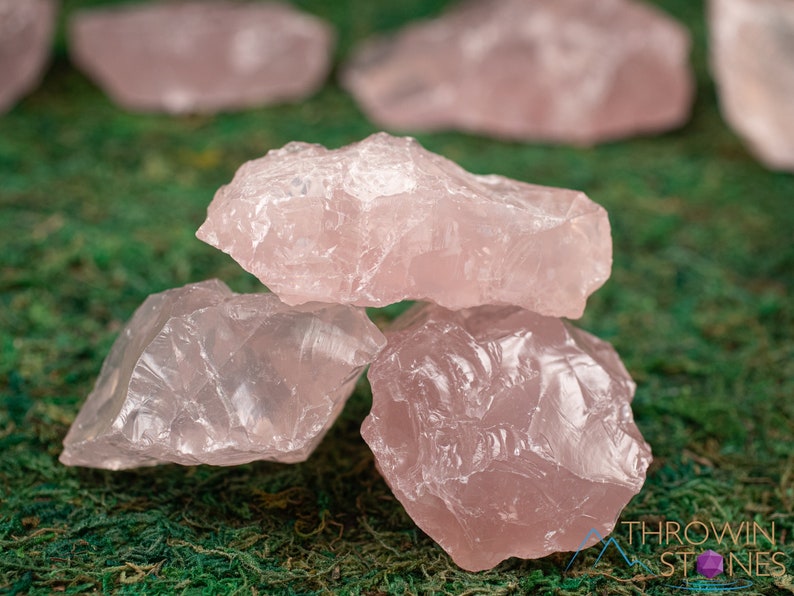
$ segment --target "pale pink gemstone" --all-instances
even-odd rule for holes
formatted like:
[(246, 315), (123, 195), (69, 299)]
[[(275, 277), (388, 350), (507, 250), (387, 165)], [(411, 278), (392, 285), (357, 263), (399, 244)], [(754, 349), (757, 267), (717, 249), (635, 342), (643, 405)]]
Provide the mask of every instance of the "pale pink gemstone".
[(38, 86), (49, 59), (56, 14), (56, 3), (52, 0), (0, 0), (0, 113), (10, 109), (19, 99), (29, 93)]
[(769, 168), (794, 171), (794, 0), (711, 0), (709, 13), (711, 66), (718, 89), (721, 109), (726, 120), (747, 143), (755, 156)]
[(67, 434), (60, 460), (63, 464), (113, 469), (122, 469), (161, 463), (235, 465), (262, 459), (290, 463), (306, 460), (344, 407), (359, 375), (386, 341), (360, 308), (313, 303), (293, 308), (283, 304), (273, 294), (234, 294), (222, 282), (211, 280), (152, 295), (138, 309), (112, 347), (93, 390)]
[(437, 19), (411, 24), (392, 36), (368, 41), (360, 47), (342, 73), (343, 84), (353, 94), (366, 114), (379, 126), (402, 131), (457, 129), (510, 139), (546, 141), (587, 145), (624, 137), (667, 130), (682, 125), (689, 117), (694, 88), (689, 59), (690, 38), (686, 29), (660, 11), (636, 0), (474, 0), (457, 5)]
[(73, 61), (119, 104), (133, 110), (149, 110), (176, 113), (231, 110), (301, 99), (313, 93), (322, 85), (329, 71), (334, 34), (327, 24), (288, 5), (271, 2), (241, 2), (217, 0), (195, 0), (143, 4), (84, 10), (73, 18), (70, 29), (70, 48)]
[(470, 571), (489, 569), (508, 557), (536, 558), (560, 551), (576, 551), (593, 528), (603, 536), (611, 532), (623, 507), (641, 489), (652, 454), (634, 422), (630, 404), (636, 387), (611, 345), (567, 323), (513, 307), (482, 307), (453, 312), (434, 305), (424, 305), (407, 312), (388, 335), (388, 345), (373, 362), (368, 373), (373, 395), (372, 409), (360, 431), (373, 452), (379, 471), (417, 525), (444, 548), (458, 565)]
[(610, 275), (612, 251), (609, 221), (605, 210), (577, 191), (537, 186), (494, 175), (473, 175), (450, 161), (421, 147), (415, 140), (380, 133), (340, 149), (329, 150), (319, 145), (292, 143), (241, 166), (231, 183), (218, 191), (196, 236), (229, 254), (289, 304), (317, 301), (381, 307), (406, 299), (429, 300), (453, 309), (496, 303), (513, 304), (547, 315), (581, 317), (587, 299)]

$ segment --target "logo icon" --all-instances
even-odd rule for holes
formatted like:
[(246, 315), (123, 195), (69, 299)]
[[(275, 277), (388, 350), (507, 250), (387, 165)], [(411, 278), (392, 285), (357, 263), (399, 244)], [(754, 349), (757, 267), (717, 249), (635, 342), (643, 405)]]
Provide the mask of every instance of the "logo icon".
[(699, 574), (709, 579), (713, 579), (715, 576), (723, 573), (723, 556), (709, 549), (698, 556), (696, 560), (696, 569)]
[[(725, 580), (713, 579), (724, 573), (724, 556), (709, 548), (696, 557), (696, 572), (705, 579), (688, 579), (684, 577), (681, 584), (663, 584), (668, 588), (691, 592), (732, 592), (746, 589), (752, 586), (754, 582), (744, 579), (738, 579), (726, 578)], [(628, 569), (639, 568), (635, 571), (644, 571), (648, 576), (661, 579), (670, 576), (660, 575), (642, 561), (629, 555), (615, 537), (604, 538), (597, 529), (591, 528), (566, 566), (565, 573), (570, 569), (580, 554), (593, 537), (597, 538), (602, 544), (601, 549), (591, 568), (595, 568), (610, 548), (614, 549), (620, 556)]]
[(748, 588), (753, 585), (753, 581), (745, 580), (712, 581), (716, 576), (721, 575), (724, 571), (724, 557), (715, 551), (709, 549), (698, 555), (696, 562), (696, 572), (708, 579), (706, 580), (685, 580), (683, 584), (679, 585), (666, 584), (666, 586), (674, 589), (697, 592), (719, 592), (736, 591)]
[(580, 553), (586, 546), (589, 540), (594, 536), (604, 544), (598, 556), (592, 566), (593, 568), (597, 565), (611, 545), (616, 549), (628, 567), (631, 568), (638, 566), (652, 576), (656, 576), (656, 573), (640, 560), (629, 558), (625, 551), (614, 537), (605, 540), (596, 528), (591, 528), (565, 568), (566, 573), (569, 570)]

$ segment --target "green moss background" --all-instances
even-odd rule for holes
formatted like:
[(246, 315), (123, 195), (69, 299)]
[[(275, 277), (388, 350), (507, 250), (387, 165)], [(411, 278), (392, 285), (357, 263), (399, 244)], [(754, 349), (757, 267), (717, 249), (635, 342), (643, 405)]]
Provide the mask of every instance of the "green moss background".
[[(55, 58), (42, 87), (0, 120), (0, 593), (370, 594), (675, 594), (663, 580), (639, 576), (611, 554), (592, 568), (598, 549), (585, 551), (568, 573), (566, 553), (531, 562), (512, 559), (485, 573), (464, 573), (411, 522), (379, 476), (357, 430), (371, 403), (365, 380), (318, 451), (304, 464), (291, 466), (261, 463), (229, 468), (169, 466), (119, 473), (67, 468), (57, 463), (62, 441), (120, 327), (149, 293), (212, 277), (222, 278), (238, 291), (257, 291), (262, 287), (224, 255), (193, 238), (216, 188), (230, 179), (239, 164), (295, 139), (340, 146), (376, 131), (333, 80), (305, 103), (209, 117), (138, 115), (122, 112), (68, 63), (63, 21), (76, 9), (103, 1), (64, 0)], [(755, 162), (720, 117), (707, 68), (703, 3), (699, 0), (657, 0), (659, 5), (692, 28), (698, 95), (691, 123), (675, 133), (582, 149), (505, 143), (462, 134), (417, 134), (423, 144), (477, 173), (497, 173), (536, 183), (581, 189), (608, 209), (613, 227), (615, 262), (612, 279), (591, 300), (581, 325), (614, 344), (637, 382), (635, 418), (656, 455), (645, 487), (624, 512), (622, 520), (776, 523), (779, 550), (786, 553), (789, 575), (756, 579), (742, 594), (794, 594), (794, 399), (794, 175), (768, 172)], [(362, 38), (442, 10), (442, 0), (301, 0), (294, 3), (333, 22), (339, 31), (338, 61)], [(632, 552), (648, 559), (659, 553), (649, 546)]]

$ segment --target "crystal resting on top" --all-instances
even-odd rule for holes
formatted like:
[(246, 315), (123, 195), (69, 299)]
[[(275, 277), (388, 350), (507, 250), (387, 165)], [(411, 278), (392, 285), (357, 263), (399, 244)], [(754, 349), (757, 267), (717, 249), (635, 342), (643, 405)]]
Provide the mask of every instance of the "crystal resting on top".
[(313, 303), (290, 308), (271, 294), (235, 294), (216, 279), (151, 295), (137, 310), (112, 347), (93, 390), (67, 434), (60, 459), (63, 464), (112, 469), (122, 469), (161, 463), (235, 465), (261, 459), (289, 463), (306, 460), (340, 413), (361, 372), (386, 341), (361, 308)]
[(329, 150), (320, 145), (294, 142), (240, 166), (231, 183), (219, 189), (196, 236), (230, 255), (289, 305), (315, 301), (381, 307), (406, 299), (429, 300), (453, 309), (489, 304), (512, 304), (550, 316), (580, 317), (588, 296), (609, 278), (612, 254), (610, 227), (606, 211), (581, 192), (533, 185), (500, 176), (471, 174), (454, 163), (421, 147), (415, 140), (380, 133), (339, 149)]
[(652, 455), (634, 422), (630, 405), (636, 387), (611, 345), (559, 319), (544, 317), (519, 308), (486, 306), (453, 312), (434, 305), (422, 305), (406, 313), (387, 334), (388, 344), (369, 368), (373, 405), (360, 431), (375, 455), (377, 467), (411, 518), (463, 568), (474, 571), (489, 569), (508, 557), (539, 558), (554, 552), (576, 550), (592, 528), (603, 536), (611, 532), (623, 507), (642, 487)]

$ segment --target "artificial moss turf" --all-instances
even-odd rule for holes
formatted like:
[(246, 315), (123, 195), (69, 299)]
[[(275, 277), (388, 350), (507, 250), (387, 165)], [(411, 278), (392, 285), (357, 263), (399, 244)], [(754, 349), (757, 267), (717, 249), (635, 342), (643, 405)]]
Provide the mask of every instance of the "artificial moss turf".
[[(193, 238), (215, 189), (243, 162), (294, 139), (340, 146), (376, 130), (334, 82), (302, 104), (207, 117), (182, 118), (127, 114), (114, 106), (68, 63), (62, 26), (54, 62), (41, 88), (0, 120), (0, 569), (0, 593), (415, 594), (670, 594), (669, 581), (637, 574), (612, 553), (592, 568), (598, 549), (588, 549), (566, 573), (569, 554), (557, 554), (538, 561), (509, 560), (490, 572), (464, 573), (411, 522), (378, 475), (357, 430), (371, 400), (364, 379), (334, 429), (307, 463), (291, 466), (260, 463), (226, 469), (165, 467), (120, 473), (65, 468), (57, 462), (61, 442), (121, 325), (149, 293), (216, 276), (242, 292), (262, 289), (225, 256)], [(506, 143), (458, 134), (418, 134), (424, 145), (479, 173), (493, 172), (537, 183), (583, 189), (610, 211), (615, 247), (613, 278), (591, 300), (581, 325), (615, 344), (638, 384), (634, 416), (656, 455), (645, 487), (624, 512), (622, 520), (773, 523), (790, 573), (782, 577), (758, 577), (743, 593), (792, 594), (794, 479), (794, 246), (794, 176), (763, 170), (721, 120), (706, 66), (703, 4), (695, 0), (658, 0), (659, 5), (692, 27), (699, 92), (691, 123), (675, 133), (584, 149)], [(443, 1), (302, 0), (296, 4), (332, 21), (340, 31), (339, 60), (358, 39), (441, 10)], [(62, 18), (80, 7), (104, 2), (64, 0)], [(655, 557), (659, 550), (649, 545), (632, 551), (637, 557)], [(394, 310), (371, 313), (384, 322)]]

